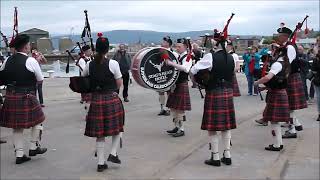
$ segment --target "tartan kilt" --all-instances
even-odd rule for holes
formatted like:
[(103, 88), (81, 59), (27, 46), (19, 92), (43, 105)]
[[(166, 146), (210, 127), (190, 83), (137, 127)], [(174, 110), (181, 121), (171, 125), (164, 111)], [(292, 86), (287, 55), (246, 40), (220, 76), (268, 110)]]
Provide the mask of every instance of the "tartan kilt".
[(289, 114), (289, 103), (287, 93), (285, 89), (280, 89), (282, 90), (268, 90), (266, 100), (266, 106), (263, 113), (263, 117), (264, 121), (279, 122), (288, 122), (289, 120), (290, 115)]
[(289, 104), (290, 110), (295, 110), (307, 108), (307, 103), (305, 95), (301, 78), (300, 73), (289, 74), (288, 81), (287, 92), (289, 100)]
[(233, 99), (233, 92), (232, 88), (220, 87), (222, 88), (216, 88), (212, 90), (206, 92), (202, 122), (201, 128), (202, 130), (215, 131), (223, 131), (233, 129), (237, 128), (236, 127), (235, 113)]
[(190, 111), (191, 109), (191, 104), (189, 91), (188, 84), (187, 82), (183, 83), (176, 84), (176, 88), (175, 88), (173, 93), (169, 93), (167, 101), (166, 107), (177, 110), (184, 111)]
[(0, 126), (3, 127), (17, 129), (26, 129), (32, 127), (41, 123), (45, 120), (45, 116), (40, 105), (40, 104), (35, 95), (35, 91), (29, 94), (23, 93), (17, 93), (7, 90), (6, 95), (3, 106), (0, 110)]
[(104, 93), (92, 93), (92, 99), (86, 120), (85, 136), (94, 137), (104, 137), (109, 136), (118, 135), (119, 133), (124, 131), (123, 126), (124, 126), (125, 114), (122, 102), (118, 96), (118, 94), (114, 92)]
[(81, 100), (86, 102), (90, 102), (91, 100), (91, 95), (92, 97), (91, 93), (81, 93)]
[(238, 97), (241, 96), (241, 95), (237, 79), (236, 74), (234, 74), (233, 77), (233, 95), (234, 97)]

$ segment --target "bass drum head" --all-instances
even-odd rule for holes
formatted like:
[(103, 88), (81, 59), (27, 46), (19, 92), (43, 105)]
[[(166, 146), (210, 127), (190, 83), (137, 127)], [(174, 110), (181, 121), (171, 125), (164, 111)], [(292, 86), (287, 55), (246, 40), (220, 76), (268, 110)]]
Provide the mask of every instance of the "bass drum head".
[(178, 78), (179, 74), (178, 70), (171, 66), (167, 66), (161, 57), (163, 51), (167, 51), (169, 57), (173, 62), (177, 63), (177, 59), (174, 54), (170, 51), (164, 48), (158, 47), (154, 48), (145, 48), (139, 51), (133, 58), (132, 71), (133, 76), (136, 82), (143, 87), (162, 92), (164, 91), (168, 91), (173, 84), (174, 84)]

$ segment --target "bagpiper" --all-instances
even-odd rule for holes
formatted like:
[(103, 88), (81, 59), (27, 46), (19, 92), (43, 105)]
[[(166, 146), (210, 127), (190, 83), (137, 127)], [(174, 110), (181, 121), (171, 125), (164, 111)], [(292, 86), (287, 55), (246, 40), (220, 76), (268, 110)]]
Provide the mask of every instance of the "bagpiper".
[(96, 146), (98, 161), (97, 171), (101, 172), (108, 168), (108, 166), (105, 161), (104, 153), (105, 137), (112, 136), (112, 147), (107, 161), (110, 161), (114, 163), (121, 164), (117, 150), (120, 143), (120, 137), (124, 129), (125, 114), (122, 102), (117, 93), (122, 84), (122, 76), (118, 62), (114, 60), (107, 58), (106, 57), (109, 50), (109, 41), (107, 37), (102, 37), (102, 33), (98, 33), (99, 38), (96, 41), (96, 53), (94, 59), (86, 65), (82, 76), (89, 76), (90, 82), (90, 86), (92, 94), (92, 98), (88, 113), (86, 120), (85, 136), (96, 138)]
[[(80, 76), (82, 75), (84, 70), (86, 66), (91, 60), (92, 51), (89, 45), (84, 45), (81, 49), (80, 57), (77, 63), (78, 68), (79, 66)], [(80, 103), (83, 104), (84, 102), (85, 106), (85, 109), (87, 109), (87, 104), (90, 103), (91, 99), (91, 94), (89, 93), (81, 93), (81, 99)]]
[(300, 73), (300, 63), (298, 59), (296, 59), (296, 46), (288, 40), (291, 34), (287, 34), (293, 32), (287, 30), (290, 28), (285, 27), (285, 23), (281, 23), (281, 27), (277, 31), (279, 34), (279, 39), (278, 39), (281, 50), (286, 51), (287, 57), (289, 58), (290, 66), (290, 73), (288, 79), (287, 93), (289, 98), (290, 118), (289, 125), (288, 129), (283, 136), (283, 138), (297, 138), (297, 134), (296, 131), (302, 131), (303, 127), (296, 116), (296, 110), (307, 108), (307, 102), (306, 97), (304, 91)]
[[(206, 87), (206, 91), (201, 129), (207, 131), (210, 139), (209, 148), (211, 151), (211, 155), (210, 159), (206, 160), (204, 164), (215, 166), (221, 166), (221, 162), (227, 165), (232, 165), (230, 149), (231, 149), (231, 129), (236, 129), (236, 123), (233, 99), (233, 78), (235, 67), (233, 56), (227, 52), (225, 47), (227, 43), (221, 32), (215, 31), (212, 42), (213, 46), (213, 50), (205, 56), (193, 66), (190, 72), (193, 76), (203, 70), (207, 70), (209, 74)], [(220, 159), (218, 146), (219, 144), (219, 137), (218, 132), (221, 131), (224, 147), (223, 158)]]
[(241, 95), (237, 79), (236, 74), (240, 69), (239, 57), (238, 54), (235, 53), (235, 49), (233, 45), (232, 41), (228, 40), (227, 43), (227, 49), (228, 53), (232, 55), (233, 59), (234, 59), (235, 69), (233, 77), (233, 93), (234, 97), (238, 97), (241, 96)]
[[(159, 92), (158, 91), (159, 95), (160, 111), (158, 115), (170, 116), (168, 115), (170, 115), (170, 111), (165, 109), (166, 101), (166, 93), (164, 92)], [(164, 36), (161, 43), (161, 47), (165, 48), (170, 51), (174, 53), (173, 54), (177, 57), (178, 57), (177, 53), (174, 52), (172, 48), (171, 48), (173, 43), (170, 37), (169, 36), (165, 36), (165, 38)]]
[(0, 122), (0, 126), (14, 129), (13, 130), (13, 137), (16, 159), (16, 164), (21, 164), (28, 161), (32, 159), (24, 154), (23, 138), (24, 139), (23, 133), (24, 129), (28, 129), (31, 128), (31, 138), (30, 143), (29, 156), (34, 156), (45, 153), (47, 149), (40, 146), (41, 135), (43, 127), (41, 123), (46, 119), (39, 102), (36, 97), (36, 83), (44, 79), (39, 65), (36, 59), (27, 55), (30, 53), (30, 37), (26, 35), (17, 35), (14, 40), (13, 46), (17, 52), (8, 58), (1, 67), (0, 72), (2, 70), (1, 79), (7, 87), (6, 92), (6, 96), (2, 109), (1, 107)]
[[(274, 60), (271, 64), (270, 70), (268, 74), (255, 82), (254, 85), (258, 87), (259, 84), (265, 84), (268, 90), (267, 93), (266, 105), (265, 109), (263, 113), (263, 121), (271, 121), (271, 130), (273, 137), (274, 143), (264, 148), (268, 151), (279, 151), (283, 149), (283, 144), (282, 139), (280, 122), (289, 122), (289, 101), (287, 92), (289, 72), (290, 70), (290, 62), (295, 58), (295, 54), (294, 47), (290, 45), (291, 46), (280, 47), (282, 48), (275, 51), (274, 56)], [(278, 29), (278, 39), (280, 43), (284, 45), (288, 40), (289, 37), (292, 32), (289, 28), (283, 27)]]

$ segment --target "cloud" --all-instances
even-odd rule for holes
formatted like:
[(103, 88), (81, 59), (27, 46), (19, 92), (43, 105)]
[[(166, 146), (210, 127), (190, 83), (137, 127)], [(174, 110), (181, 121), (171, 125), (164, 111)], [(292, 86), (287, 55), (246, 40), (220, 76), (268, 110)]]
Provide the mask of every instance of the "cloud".
[(319, 29), (319, 1), (1, 1), (1, 30), (7, 34), (12, 32), (13, 18), (13, 7), (18, 5), (19, 17), (19, 32), (34, 27), (42, 28), (49, 31), (52, 34), (69, 34), (72, 28), (75, 34), (80, 33), (84, 25), (84, 15), (83, 10), (87, 8), (91, 25), (93, 31), (105, 31), (121, 29), (148, 30), (167, 32), (179, 32), (195, 30), (213, 29), (215, 28), (222, 29), (232, 11), (236, 14), (230, 25), (230, 33), (235, 34), (254, 34), (271, 35), (279, 25), (280, 21), (284, 21), (288, 26), (293, 28), (297, 22), (301, 20), (308, 13), (310, 17), (308, 23), (309, 27)]

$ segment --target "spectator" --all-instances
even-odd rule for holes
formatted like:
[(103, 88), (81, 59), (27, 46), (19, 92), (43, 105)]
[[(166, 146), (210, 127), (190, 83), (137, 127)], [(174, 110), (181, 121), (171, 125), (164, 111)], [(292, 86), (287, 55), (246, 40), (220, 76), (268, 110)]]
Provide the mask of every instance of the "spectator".
[[(36, 48), (33, 48), (31, 52), (32, 52), (32, 57), (33, 57), (38, 61), (39, 65), (47, 63), (47, 61), (43, 54), (40, 52), (38, 52)], [(43, 81), (39, 81), (38, 83), (37, 81), (37, 89), (40, 105), (41, 103), (41, 107), (45, 107), (43, 99), (43, 93), (42, 89)]]
[(129, 73), (131, 66), (131, 59), (130, 55), (126, 52), (125, 46), (124, 44), (120, 44), (119, 49), (115, 54), (113, 58), (115, 60), (119, 63), (120, 67), (120, 70), (122, 74), (123, 82), (123, 87), (124, 85), (123, 92), (123, 97), (125, 102), (129, 102), (128, 95), (128, 90), (129, 80), (130, 76)]
[[(259, 79), (260, 75), (261, 77), (260, 59), (261, 57), (259, 53), (258, 52), (258, 48), (256, 47), (248, 47), (247, 51), (245, 52), (243, 56), (244, 64), (245, 66), (244, 71), (246, 75), (248, 84), (248, 94), (249, 96), (254, 95), (254, 96), (258, 95), (258, 91), (256, 86), (255, 88), (253, 85), (255, 79)], [(252, 90), (254, 87), (254, 92), (252, 95)]]
[(306, 99), (306, 100), (310, 100), (309, 99), (307, 84), (307, 75), (310, 69), (310, 67), (307, 56), (304, 52), (304, 47), (302, 45), (298, 45), (297, 57), (296, 57), (299, 63), (300, 67), (300, 72), (301, 78), (304, 88)]

